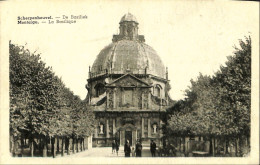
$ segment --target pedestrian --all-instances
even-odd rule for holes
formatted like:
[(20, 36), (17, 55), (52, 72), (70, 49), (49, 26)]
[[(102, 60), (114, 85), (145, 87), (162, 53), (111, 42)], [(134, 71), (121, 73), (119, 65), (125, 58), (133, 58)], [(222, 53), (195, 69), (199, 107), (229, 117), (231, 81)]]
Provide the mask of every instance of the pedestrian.
[(131, 150), (131, 146), (130, 145), (129, 140), (127, 140), (124, 146), (125, 157), (130, 157)]
[(115, 141), (115, 146), (117, 155), (118, 157), (119, 145), (118, 141)]
[(153, 158), (154, 157), (155, 157), (156, 148), (156, 144), (152, 139), (150, 145), (150, 150)]
[(142, 145), (140, 141), (138, 139), (136, 146), (136, 157), (141, 157), (142, 155)]
[(132, 157), (135, 157), (135, 148), (133, 146), (131, 150)]
[(112, 155), (115, 151), (116, 147), (115, 144), (116, 146), (115, 141), (115, 140), (113, 140), (112, 145)]

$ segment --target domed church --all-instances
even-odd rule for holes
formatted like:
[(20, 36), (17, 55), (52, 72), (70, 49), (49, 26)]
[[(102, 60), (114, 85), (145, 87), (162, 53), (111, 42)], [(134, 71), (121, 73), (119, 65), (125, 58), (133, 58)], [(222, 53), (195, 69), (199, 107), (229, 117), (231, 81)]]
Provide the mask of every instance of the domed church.
[(129, 140), (131, 145), (135, 145), (137, 140), (141, 140), (143, 146), (149, 146), (151, 140), (154, 140), (158, 146), (163, 144), (161, 143), (162, 134), (161, 127), (163, 123), (159, 117), (164, 113), (169, 104), (170, 98), (168, 93), (170, 89), (167, 70), (155, 50), (145, 43), (145, 36), (138, 34), (138, 21), (132, 14), (128, 13), (122, 17), (119, 23), (119, 29), (120, 31), (118, 35), (113, 35), (112, 43), (101, 50), (93, 64), (89, 69), (89, 75), (86, 87), (88, 91), (87, 98), (88, 104), (94, 111), (97, 123), (93, 137), (93, 146), (110, 146), (114, 139), (119, 141), (120, 145), (124, 145), (125, 141)]

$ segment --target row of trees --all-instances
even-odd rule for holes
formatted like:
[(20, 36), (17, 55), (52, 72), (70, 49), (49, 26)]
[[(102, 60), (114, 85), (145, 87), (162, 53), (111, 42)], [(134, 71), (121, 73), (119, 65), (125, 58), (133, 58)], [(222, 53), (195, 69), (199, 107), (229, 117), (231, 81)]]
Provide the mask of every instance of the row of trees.
[[(65, 148), (69, 151), (70, 146), (69, 139), (73, 138), (73, 152), (77, 142), (82, 143), (84, 138), (90, 136), (93, 131), (95, 123), (93, 112), (88, 109), (83, 101), (66, 87), (60, 78), (56, 76), (50, 67), (47, 67), (40, 57), (36, 52), (32, 53), (23, 46), (19, 46), (9, 43), (10, 79), (10, 139), (11, 145), (10, 150), (14, 155), (20, 143), (22, 152), (23, 150), (24, 144), (28, 138), (31, 151), (31, 155), (33, 156), (35, 147), (40, 150), (43, 156), (47, 156), (47, 152), (48, 142), (51, 141), (52, 147), (52, 153), (55, 157), (56, 142), (58, 138), (62, 140), (62, 153), (64, 153)], [(35, 145), (39, 142), (37, 146)]]
[(175, 105), (168, 110), (168, 115), (165, 120), (167, 122), (166, 127), (166, 134), (169, 136), (184, 136), (191, 135), (209, 137), (211, 142), (212, 154), (215, 155), (215, 140), (217, 139), (225, 142), (223, 145), (226, 153), (229, 142), (233, 142), (237, 156), (241, 156), (237, 153), (244, 153), (240, 150), (242, 143), (247, 145), (250, 135), (250, 125), (251, 103), (251, 40), (250, 36), (245, 38), (246, 41), (240, 40), (240, 48), (235, 47), (234, 56), (229, 56), (225, 66), (221, 66), (219, 70), (213, 76), (199, 75), (196, 81), (191, 80), (191, 85), (187, 91), (186, 89), (186, 98), (177, 102)]

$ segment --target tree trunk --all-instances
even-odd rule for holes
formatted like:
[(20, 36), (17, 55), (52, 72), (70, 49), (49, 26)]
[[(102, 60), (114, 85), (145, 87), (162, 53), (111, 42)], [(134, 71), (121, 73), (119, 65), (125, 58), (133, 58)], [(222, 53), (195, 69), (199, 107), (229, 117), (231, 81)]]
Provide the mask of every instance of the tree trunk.
[(215, 156), (216, 152), (216, 139), (217, 138), (213, 137), (213, 156)]
[(246, 136), (241, 135), (243, 136), (240, 136), (239, 144), (240, 152), (240, 156), (243, 156), (243, 152), (244, 154), (243, 150), (245, 147), (245, 138), (244, 137)]
[(55, 139), (51, 138), (51, 151), (52, 157), (54, 154), (54, 140)]
[(81, 151), (83, 151), (83, 138), (81, 138)]
[(33, 144), (34, 139), (32, 137), (30, 140), (30, 147), (31, 157), (35, 156), (34, 155), (34, 142)]
[(212, 152), (212, 156), (215, 157), (215, 138), (213, 137), (210, 138), (211, 142), (211, 146)]
[(209, 146), (210, 150), (209, 151), (212, 156), (214, 156), (213, 151), (213, 147), (214, 143), (213, 145), (214, 141), (213, 143), (213, 137), (210, 136), (209, 140), (210, 142), (210, 148)]
[(76, 138), (75, 141), (75, 151), (78, 152), (78, 138)]
[(70, 155), (70, 151), (71, 143), (71, 138), (68, 138), (67, 141), (68, 141), (67, 150), (67, 154)]
[(233, 141), (234, 143), (233, 142), (235, 149), (235, 156), (237, 156), (237, 137), (235, 137), (234, 139), (233, 137)]
[(56, 149), (57, 145), (57, 140), (54, 136), (54, 138), (52, 138), (52, 155), (54, 159), (56, 157), (56, 153), (57, 147)]
[(247, 138), (248, 143), (247, 141), (248, 146), (249, 150), (251, 147), (250, 134)]
[(83, 138), (81, 138), (81, 141), (80, 150), (83, 151)]
[(85, 152), (85, 139), (84, 138), (82, 139), (83, 143), (82, 141), (83, 145), (83, 149)]
[(42, 152), (42, 138), (39, 138), (38, 142), (39, 140), (38, 147), (39, 152)]
[(235, 146), (236, 150), (236, 156), (239, 156), (239, 137), (236, 137), (235, 140), (235, 145), (236, 147)]
[(216, 154), (219, 154), (220, 152), (219, 141), (220, 143), (219, 137), (216, 137), (215, 142)]
[(54, 138), (54, 153), (53, 158), (57, 157), (56, 156), (57, 148), (57, 138)]
[(17, 156), (18, 144), (17, 138), (14, 138), (14, 156)]
[(79, 143), (78, 142), (79, 145), (79, 151), (82, 151), (82, 141), (80, 137), (78, 141)]
[(24, 140), (22, 135), (21, 137), (21, 156), (23, 156), (24, 150)]
[(179, 152), (182, 152), (182, 139), (183, 138), (179, 137)]
[(10, 151), (13, 157), (14, 155), (15, 157), (14, 146), (14, 138), (11, 134), (10, 136)]
[(45, 135), (43, 138), (43, 157), (47, 157), (47, 149), (48, 151), (47, 146), (47, 138)]
[(75, 152), (75, 146), (76, 148), (75, 143), (75, 138), (73, 138), (72, 141), (72, 148), (74, 154)]
[(79, 138), (76, 138), (76, 152), (79, 152)]
[(81, 149), (81, 138), (79, 138), (78, 141), (78, 150), (80, 153)]
[(227, 150), (226, 145), (226, 138), (224, 137), (225, 138), (224, 141), (223, 148), (224, 146), (224, 153), (223, 154), (225, 155)]
[(183, 138), (183, 151), (185, 154), (185, 135)]
[(248, 147), (247, 135), (246, 137), (245, 135), (245, 147)]
[(226, 154), (230, 153), (229, 152), (228, 150), (229, 144), (229, 138), (227, 136), (226, 145), (225, 143), (226, 147)]
[(57, 151), (58, 153), (60, 149), (59, 146), (59, 137), (57, 137)]
[(65, 139), (66, 138), (62, 137), (62, 142), (61, 155), (64, 156), (65, 148)]

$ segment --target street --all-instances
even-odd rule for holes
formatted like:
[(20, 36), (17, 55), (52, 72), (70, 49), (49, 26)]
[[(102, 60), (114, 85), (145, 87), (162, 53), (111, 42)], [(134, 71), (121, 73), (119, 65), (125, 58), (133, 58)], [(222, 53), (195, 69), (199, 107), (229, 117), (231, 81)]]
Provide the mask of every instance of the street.
[[(81, 152), (69, 155), (65, 155), (64, 157), (120, 157), (124, 157), (124, 149), (122, 145), (119, 149), (118, 154), (118, 156), (117, 155), (116, 153), (112, 153), (112, 148), (110, 147), (102, 147), (94, 148)], [(151, 157), (150, 148), (148, 147), (143, 147), (142, 153), (142, 157)]]

